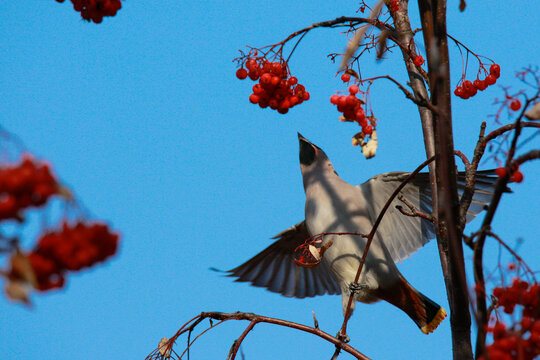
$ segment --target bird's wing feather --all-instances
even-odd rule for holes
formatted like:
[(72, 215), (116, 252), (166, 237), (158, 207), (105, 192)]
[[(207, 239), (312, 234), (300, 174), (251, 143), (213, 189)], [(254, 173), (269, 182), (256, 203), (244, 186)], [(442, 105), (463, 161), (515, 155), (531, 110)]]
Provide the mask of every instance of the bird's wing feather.
[[(379, 226), (378, 235), (389, 251), (392, 258), (396, 262), (408, 257), (432, 239), (435, 235), (435, 229), (433, 223), (420, 217), (412, 217), (402, 214), (395, 206), (401, 206), (405, 211), (410, 209), (396, 197), (388, 209)], [(376, 219), (386, 202), (394, 191), (410, 173), (404, 172), (392, 172), (378, 175), (358, 186), (364, 195), (372, 221)], [(419, 211), (428, 214), (432, 214), (432, 196), (430, 182), (428, 173), (419, 173), (400, 192), (407, 201)], [(467, 214), (467, 222), (471, 221), (485, 206), (491, 198), (497, 177), (493, 176), (493, 171), (480, 171), (477, 175), (473, 200)], [(464, 172), (459, 172), (458, 177), (458, 191), (461, 196), (465, 187)]]
[(312, 269), (297, 266), (293, 261), (293, 254), (295, 249), (310, 237), (304, 221), (303, 221), (275, 236), (276, 241), (258, 254), (238, 267), (228, 271), (230, 277), (236, 277), (238, 282), (249, 282), (255, 286), (266, 288), (271, 291), (290, 297), (301, 298), (327, 294), (340, 294), (341, 290), (324, 261)]

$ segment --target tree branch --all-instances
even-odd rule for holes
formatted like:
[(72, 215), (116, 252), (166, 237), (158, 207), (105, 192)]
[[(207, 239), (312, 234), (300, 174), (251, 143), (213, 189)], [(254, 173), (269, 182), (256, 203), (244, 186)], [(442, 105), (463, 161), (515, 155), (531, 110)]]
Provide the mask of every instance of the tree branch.
[(257, 323), (267, 323), (291, 328), (306, 332), (317, 336), (339, 347), (353, 356), (357, 359), (364, 360), (371, 360), (369, 358), (351, 346), (342, 342), (341, 340), (317, 328), (285, 320), (259, 315), (253, 313), (237, 312), (233, 313), (211, 312), (202, 312), (201, 314), (193, 318), (183, 325), (171, 339), (167, 341), (167, 345), (160, 346), (147, 356), (145, 360), (166, 359), (170, 358), (170, 354), (173, 346), (178, 337), (187, 332), (191, 331), (205, 319), (211, 319), (220, 321), (206, 329), (193, 340), (190, 345), (200, 336), (209, 330), (228, 320), (246, 320), (251, 322), (239, 338), (234, 343), (229, 354), (233, 359), (240, 344)]

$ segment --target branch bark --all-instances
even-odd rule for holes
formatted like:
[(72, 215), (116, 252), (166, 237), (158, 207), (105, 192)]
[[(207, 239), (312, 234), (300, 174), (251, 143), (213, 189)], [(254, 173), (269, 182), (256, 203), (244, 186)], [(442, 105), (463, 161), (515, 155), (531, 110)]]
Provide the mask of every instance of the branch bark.
[(453, 355), (454, 360), (472, 359), (471, 332), (471, 322), (467, 284), (466, 280), (462, 241), (462, 230), (459, 225), (459, 203), (457, 189), (452, 127), (449, 60), (446, 21), (446, 0), (440, 0), (422, 1), (418, 0), (419, 7), (427, 56), (432, 104), (437, 107), (438, 112), (433, 114), (433, 134), (435, 139), (437, 198), (433, 201), (438, 201), (437, 214), (438, 221), (437, 236), (451, 313), (450, 318), (452, 331)]

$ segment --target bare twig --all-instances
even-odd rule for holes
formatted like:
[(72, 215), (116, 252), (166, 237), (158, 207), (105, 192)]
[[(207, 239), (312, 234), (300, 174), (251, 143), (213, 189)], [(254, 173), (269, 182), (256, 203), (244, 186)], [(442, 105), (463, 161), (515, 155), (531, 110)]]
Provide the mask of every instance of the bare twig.
[[(535, 274), (532, 270), (523, 259), (523, 258), (518, 255), (512, 248), (497, 235), (490, 231), (486, 231), (487, 236), (493, 237), (495, 239), (522, 265), (524, 266), (526, 270), (531, 276), (535, 283), (536, 282), (537, 282)], [(488, 313), (488, 317), (489, 319), (489, 315)]]
[[(478, 286), (485, 287), (485, 282), (483, 270), (483, 250), (487, 234), (491, 229), (491, 223), (493, 219), (501, 198), (505, 190), (510, 177), (510, 170), (518, 139), (521, 133), (521, 120), (523, 116), (523, 111), (514, 124), (515, 131), (508, 154), (506, 161), (506, 174), (498, 179), (493, 195), (482, 224), (478, 238), (475, 244), (473, 256), (474, 272), (475, 281)], [(485, 352), (486, 332), (485, 326), (488, 320), (486, 300), (484, 295), (477, 293), (476, 297), (477, 309), (477, 325), (478, 329), (477, 333), (475, 354), (476, 358), (480, 356)]]
[(437, 112), (437, 110), (431, 103), (428, 98), (424, 97), (420, 94), (414, 94), (409, 91), (400, 83), (392, 77), (388, 75), (381, 75), (383, 76), (378, 76), (366, 79), (363, 79), (360, 81), (361, 83), (378, 79), (387, 79), (391, 81), (397, 85), (400, 90), (404, 93), (405, 97), (409, 99), (414, 103), (419, 106), (425, 107), (429, 109), (433, 112)]
[[(358, 284), (358, 283), (369, 248), (380, 223), (390, 205), (394, 199), (399, 193), (413, 177), (436, 158), (432, 157), (425, 161), (420, 165), (411, 173), (407, 177), (394, 191), (383, 207), (376, 220), (368, 236), (366, 243), (353, 284)], [(340, 332), (341, 338), (346, 338), (346, 334), (347, 324), (350, 317), (352, 304), (354, 296), (350, 296), (348, 301), (343, 323)]]
[[(291, 328), (313, 334), (335, 345), (339, 345), (341, 349), (358, 359), (363, 360), (370, 360), (369, 358), (351, 346), (344, 343), (339, 339), (317, 328), (285, 320), (263, 316), (252, 313), (239, 312), (233, 313), (211, 312), (204, 312), (191, 319), (181, 327), (173, 337), (169, 340), (168, 349), (172, 349), (174, 343), (179, 336), (193, 329), (205, 319), (213, 319), (219, 321), (206, 329), (193, 340), (190, 345), (199, 337), (211, 329), (228, 320), (246, 320), (251, 322), (232, 347), (240, 344), (257, 323), (267, 323)], [(163, 359), (167, 358), (161, 353), (159, 347), (146, 357), (146, 360)], [(230, 350), (229, 356), (236, 354)]]
[(398, 205), (396, 207), (401, 213), (407, 216), (414, 217), (420, 217), (425, 219), (431, 222), (434, 222), (434, 218), (431, 214), (427, 214), (420, 211), (409, 202), (404, 196), (400, 195), (399, 194), (398, 199), (401, 201), (411, 210), (409, 211), (405, 210), (402, 206)]
[(227, 360), (234, 360), (243, 340), (244, 340), (247, 335), (254, 327), (257, 323), (257, 321), (256, 320), (252, 320), (238, 339), (234, 341), (232, 346), (227, 357)]

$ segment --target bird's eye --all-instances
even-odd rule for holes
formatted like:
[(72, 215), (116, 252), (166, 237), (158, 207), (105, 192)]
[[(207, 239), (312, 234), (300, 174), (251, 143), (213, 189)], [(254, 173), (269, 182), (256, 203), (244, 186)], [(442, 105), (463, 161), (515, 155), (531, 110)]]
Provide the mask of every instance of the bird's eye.
[(304, 141), (300, 141), (300, 150), (299, 155), (300, 163), (307, 166), (311, 165), (315, 160), (316, 156), (316, 151), (312, 145)]

